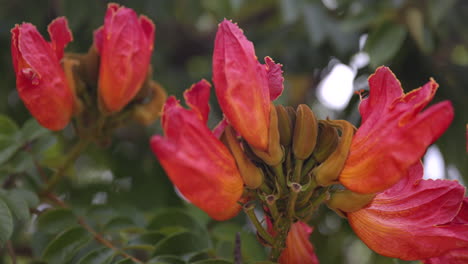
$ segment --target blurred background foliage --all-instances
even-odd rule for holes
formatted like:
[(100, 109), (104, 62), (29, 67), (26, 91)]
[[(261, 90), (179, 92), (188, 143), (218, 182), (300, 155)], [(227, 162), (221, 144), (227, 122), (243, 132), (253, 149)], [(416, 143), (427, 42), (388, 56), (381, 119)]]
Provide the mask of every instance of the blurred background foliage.
[[(461, 0), (382, 0), (264, 0), (258, 1), (236, 0), (131, 0), (117, 2), (151, 18), (157, 26), (155, 49), (152, 61), (154, 77), (171, 94), (180, 98), (183, 91), (202, 78), (211, 80), (211, 59), (217, 23), (226, 18), (238, 23), (255, 46), (258, 57), (270, 56), (284, 65), (285, 91), (279, 99), (280, 103), (295, 106), (302, 103), (310, 104), (320, 118), (330, 117), (348, 120), (359, 125), (358, 96), (351, 96), (353, 91), (367, 88), (367, 77), (380, 65), (387, 65), (394, 71), (406, 91), (419, 87), (432, 77), (441, 85), (434, 101), (451, 100), (455, 108), (455, 119), (448, 131), (436, 143), (443, 157), (440, 177), (459, 180), (466, 185), (468, 181), (468, 162), (466, 150), (466, 126), (468, 119), (468, 2)], [(53, 263), (132, 263), (91, 239), (92, 235), (76, 223), (83, 221), (134, 255), (149, 259), (154, 256), (149, 263), (226, 263), (202, 261), (207, 258), (216, 256), (232, 261), (235, 247), (235, 236), (239, 231), (243, 258), (247, 263), (265, 259), (266, 254), (242, 214), (230, 222), (216, 222), (180, 199), (150, 151), (148, 141), (152, 134), (161, 132), (158, 122), (147, 128), (132, 124), (118, 130), (108, 147), (91, 146), (77, 161), (57, 190), (57, 194), (70, 207), (49, 210), (38, 218), (32, 215), (49, 206), (46, 199), (39, 200), (35, 194), (41, 181), (37, 166), (46, 167), (42, 173), (48, 175), (60, 162), (75, 137), (70, 127), (62, 133), (53, 133), (39, 128), (20, 101), (15, 89), (15, 79), (10, 56), (10, 28), (23, 21), (32, 22), (45, 36), (47, 24), (57, 16), (67, 16), (75, 40), (65, 50), (69, 52), (86, 52), (92, 42), (93, 31), (101, 25), (108, 1), (84, 0), (79, 1), (65, 0), (0, 0), (0, 113), (12, 119), (0, 120), (0, 180), (1, 186), (0, 207), (10, 211), (14, 231), (9, 244), (0, 249), (0, 263), (10, 263), (8, 246), (15, 249), (19, 263), (41, 263), (40, 258)], [(321, 263), (405, 263), (373, 254), (353, 233), (348, 224), (326, 208), (321, 208), (311, 223), (316, 227), (312, 238)], [(332, 107), (320, 98), (320, 88), (330, 95), (344, 98), (342, 106)], [(222, 117), (213, 95), (210, 123), (214, 124)], [(325, 80), (333, 74), (333, 85), (325, 85)], [(345, 70), (337, 74), (339, 67)], [(9, 218), (0, 215), (0, 220)]]

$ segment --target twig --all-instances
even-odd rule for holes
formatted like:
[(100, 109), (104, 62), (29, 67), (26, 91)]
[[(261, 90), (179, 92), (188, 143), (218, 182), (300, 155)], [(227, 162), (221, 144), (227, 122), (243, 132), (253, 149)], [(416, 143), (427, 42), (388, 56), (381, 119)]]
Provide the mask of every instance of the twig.
[(6, 247), (7, 251), (11, 259), (12, 263), (12, 264), (16, 264), (17, 263), (16, 258), (16, 256), (15, 251), (12, 244), (10, 240), (8, 242), (7, 240)]
[[(78, 222), (78, 223), (90, 233), (93, 235), (94, 239), (100, 243), (108, 248), (113, 250), (125, 258), (129, 258), (130, 259), (134, 262), (136, 263), (143, 264), (144, 262), (130, 255), (124, 251), (113, 245), (110, 241), (106, 239), (89, 225), (88, 225), (83, 217), (81, 217), (77, 216)], [(69, 208), (69, 206), (55, 195), (51, 193), (47, 193), (47, 198), (51, 200), (53, 202), (61, 207), (65, 208)]]

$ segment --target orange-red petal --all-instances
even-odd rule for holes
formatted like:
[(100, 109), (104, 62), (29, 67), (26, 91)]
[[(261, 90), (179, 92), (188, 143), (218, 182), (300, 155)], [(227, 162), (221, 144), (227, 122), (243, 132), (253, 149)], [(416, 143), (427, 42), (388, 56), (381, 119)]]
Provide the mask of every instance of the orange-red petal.
[[(165, 136), (153, 136), (151, 140), (151, 147), (171, 180), (185, 197), (216, 220), (226, 220), (236, 215), (241, 208), (238, 203), (243, 191), (243, 182), (234, 159), (229, 151), (209, 129), (203, 116), (199, 114), (199, 110), (188, 110), (183, 108), (174, 97), (170, 97), (164, 107), (162, 120)], [(198, 98), (192, 93), (197, 90), (203, 94), (210, 87), (202, 84), (198, 88), (185, 95), (189, 98)], [(200, 102), (206, 99), (191, 102), (199, 109), (207, 109)]]
[(270, 105), (269, 85), (265, 66), (259, 63), (256, 56), (252, 42), (248, 41), (239, 27), (227, 20), (220, 23), (216, 36), (213, 58), (213, 80), (215, 87), (218, 100), (221, 108), (229, 122), (242, 137), (253, 146), (266, 151), (268, 144), (268, 136)]
[(453, 108), (450, 102), (446, 101), (434, 105), (423, 111), (422, 110), (433, 98), (438, 87), (437, 83), (432, 79), (422, 87), (404, 94), (399, 82), (391, 71), (385, 67), (381, 67), (369, 78), (370, 96), (362, 101), (359, 108), (362, 118), (362, 122), (354, 137), (347, 161), (339, 179), (343, 185), (354, 192), (365, 193), (373, 193), (382, 191), (390, 187), (406, 175), (406, 170), (423, 156), (428, 146), (434, 142), (447, 129), (453, 118)]
[(414, 260), (425, 259), (439, 256), (453, 250), (468, 247), (468, 224), (452, 224), (451, 222), (457, 215), (463, 202), (465, 189), (457, 181), (439, 180), (422, 180), (423, 169), (421, 163), (417, 162), (409, 168), (407, 177), (405, 177), (389, 189), (377, 195), (369, 206), (356, 212), (347, 214), (349, 222), (355, 232), (367, 246), (378, 253), (386, 256), (408, 260)]
[(11, 48), (13, 63), (16, 75), (16, 83), (18, 92), (20, 97), (30, 112), (38, 121), (43, 126), (52, 130), (59, 130), (64, 128), (69, 122), (72, 115), (74, 104), (74, 95), (68, 84), (63, 70), (60, 64), (60, 60), (63, 55), (63, 49), (72, 38), (71, 33), (65, 18), (58, 18), (49, 25), (49, 31), (51, 35), (52, 43), (48, 43), (40, 34), (32, 24), (24, 23), (21, 25), (16, 25), (11, 31), (12, 35)]
[(147, 76), (152, 52), (154, 47), (154, 43), (155, 27), (151, 20), (144, 16), (138, 17), (136, 13), (131, 8), (121, 7), (114, 3), (108, 6), (104, 21), (104, 26), (95, 32), (95, 44), (100, 55), (99, 88), (99, 95), (104, 108), (110, 112), (114, 112), (119, 111), (131, 101), (140, 89)]
[(314, 250), (313, 246), (309, 239), (310, 234), (313, 232), (313, 228), (302, 222), (295, 222), (291, 227), (286, 240), (286, 247), (281, 254), (279, 261), (280, 264), (318, 264), (319, 262)]

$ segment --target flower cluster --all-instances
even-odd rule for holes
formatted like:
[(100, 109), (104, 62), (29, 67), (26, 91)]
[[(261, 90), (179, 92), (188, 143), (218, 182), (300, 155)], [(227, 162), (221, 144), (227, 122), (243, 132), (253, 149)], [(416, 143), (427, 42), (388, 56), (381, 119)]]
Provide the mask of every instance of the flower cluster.
[[(208, 127), (210, 85), (205, 79), (194, 85), (183, 94), (190, 109), (183, 108), (175, 98), (170, 96), (164, 107), (162, 121), (165, 136), (155, 135), (151, 140), (151, 147), (172, 181), (185, 197), (216, 220), (225, 220), (234, 216), (243, 208), (257, 229), (257, 233), (262, 243), (272, 248), (269, 259), (283, 263), (319, 263), (308, 237), (313, 230), (306, 223), (322, 202), (348, 220), (355, 233), (372, 249), (382, 255), (409, 260), (422, 260), (426, 263), (451, 263), (457, 260), (466, 261), (468, 250), (468, 213), (464, 187), (455, 181), (441, 180), (423, 180), (420, 160), (427, 148), (447, 129), (453, 118), (453, 109), (450, 102), (445, 101), (424, 109), (434, 96), (439, 85), (432, 79), (422, 87), (405, 94), (393, 73), (387, 67), (380, 67), (369, 79), (369, 96), (361, 99), (359, 110), (363, 121), (358, 129), (345, 120), (318, 120), (310, 108), (301, 104), (296, 109), (271, 103), (283, 92), (282, 66), (266, 56), (264, 65), (258, 61), (252, 43), (248, 41), (239, 27), (226, 19), (219, 26), (216, 36), (213, 58), (213, 80), (217, 99), (225, 117), (212, 131)], [(256, 200), (261, 203), (268, 229), (264, 227), (253, 212)]]
[[(150, 78), (150, 60), (154, 45), (155, 26), (149, 18), (137, 15), (133, 10), (111, 3), (106, 12), (103, 26), (96, 30), (93, 44), (87, 54), (64, 53), (64, 48), (73, 38), (66, 18), (60, 17), (51, 22), (48, 28), (51, 42), (47, 42), (30, 22), (17, 25), (12, 29), (11, 49), (18, 93), (24, 104), (41, 125), (51, 130), (60, 130), (67, 126), (72, 117), (76, 117), (76, 129), (85, 128), (100, 118), (111, 116), (123, 110), (129, 111), (131, 117), (146, 124), (152, 122), (159, 114), (162, 104), (166, 97), (161, 87)], [(107, 127), (114, 127), (117, 119), (108, 121)], [(149, 102), (143, 103), (142, 99), (150, 97)], [(131, 103), (135, 102), (131, 107), (123, 108)]]

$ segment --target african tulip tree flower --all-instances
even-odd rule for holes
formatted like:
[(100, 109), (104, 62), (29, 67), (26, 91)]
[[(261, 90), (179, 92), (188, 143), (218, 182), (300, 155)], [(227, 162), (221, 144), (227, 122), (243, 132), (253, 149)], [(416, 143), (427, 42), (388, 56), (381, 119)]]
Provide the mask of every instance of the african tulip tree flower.
[(408, 169), (408, 173), (395, 185), (383, 192), (378, 194), (368, 206), (360, 210), (347, 214), (348, 220), (354, 231), (368, 247), (380, 254), (405, 260), (421, 260), (440, 256), (454, 250), (459, 250), (468, 247), (468, 224), (455, 221), (464, 200), (465, 188), (456, 181), (442, 180), (422, 180), (423, 168), (421, 163), (417, 162)]
[(29, 23), (24, 23), (16, 26), (12, 29), (11, 50), (16, 79), (17, 90), (20, 97), (30, 112), (37, 120), (41, 125), (51, 130), (62, 130), (69, 122), (73, 113), (74, 99), (74, 94), (67, 81), (64, 71), (60, 65), (60, 61), (63, 57), (64, 53), (64, 48), (73, 38), (66, 19), (62, 17), (56, 19), (49, 24), (48, 29), (51, 40), (50, 44), (40, 35), (35, 26)]
[(162, 117), (162, 125), (165, 136), (154, 135), (151, 140), (152, 149), (171, 180), (185, 197), (216, 220), (226, 220), (236, 215), (240, 209), (238, 203), (243, 191), (243, 182), (238, 170), (234, 159), (228, 150), (206, 125), (209, 109), (208, 103), (210, 86), (208, 82), (202, 80), (183, 93), (187, 103), (191, 108), (190, 110), (183, 108), (174, 97), (170, 97), (165, 104)]
[(319, 262), (315, 253), (314, 248), (310, 241), (309, 242), (309, 237), (313, 230), (313, 228), (302, 222), (295, 222), (291, 227), (287, 236), (286, 241), (286, 247), (281, 254), (279, 261), (280, 264), (318, 264)]
[(227, 20), (220, 23), (216, 36), (213, 57), (213, 80), (215, 87), (216, 93), (220, 106), (229, 122), (242, 137), (251, 145), (261, 150), (267, 150), (268, 146), (268, 141), (270, 118), (270, 101), (274, 100), (281, 95), (283, 88), (283, 81), (281, 65), (277, 64), (269, 57), (265, 58), (266, 65), (260, 64), (257, 59), (253, 45), (244, 35), (241, 29), (235, 24)]
[(111, 2), (108, 7), (105, 17), (103, 26), (95, 32), (95, 44), (100, 55), (100, 65), (98, 86), (101, 103), (105, 110), (109, 112), (115, 112), (119, 111), (131, 101), (140, 89), (148, 74), (150, 60), (154, 45), (155, 26), (151, 20), (145, 16), (137, 17), (137, 14), (130, 8), (121, 7), (117, 4)]
[[(423, 263), (428, 264), (444, 264), (448, 263), (453, 264), (463, 264), (468, 263), (468, 247), (464, 247), (449, 251), (446, 253), (440, 256), (428, 259), (423, 261)], [(468, 197), (465, 197), (461, 208), (459, 212), (455, 218), (451, 222), (451, 224), (461, 224), (468, 225)]]
[(408, 93), (404, 94), (399, 81), (387, 67), (381, 67), (369, 78), (370, 96), (361, 102), (359, 109), (362, 119), (362, 123), (353, 138), (348, 158), (338, 180), (347, 188), (357, 193), (374, 193), (382, 191), (390, 187), (404, 177), (408, 168), (422, 157), (428, 146), (434, 142), (447, 129), (453, 118), (453, 109), (450, 102), (446, 101), (434, 105), (423, 111), (424, 107), (432, 100), (438, 87), (437, 83), (432, 79), (423, 86)]

